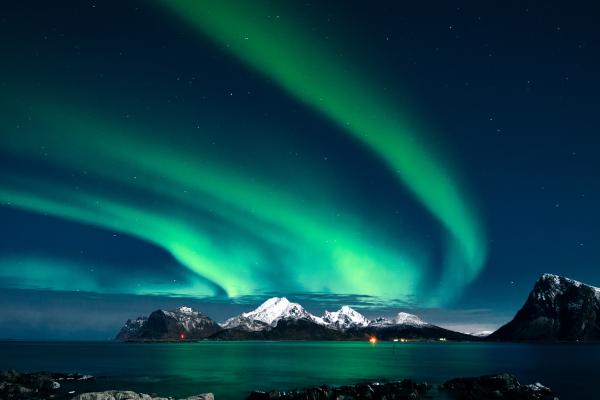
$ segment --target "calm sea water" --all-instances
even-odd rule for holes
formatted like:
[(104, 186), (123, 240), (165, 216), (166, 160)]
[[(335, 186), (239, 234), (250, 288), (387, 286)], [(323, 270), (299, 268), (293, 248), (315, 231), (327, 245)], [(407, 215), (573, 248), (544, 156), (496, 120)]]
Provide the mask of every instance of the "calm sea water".
[(562, 400), (589, 398), (597, 398), (597, 388), (593, 387), (600, 378), (600, 344), (519, 344), (455, 343), (379, 343), (375, 345), (361, 342), (204, 342), (195, 343), (138, 344), (109, 342), (0, 342), (0, 369), (13, 368), (22, 371), (47, 370), (61, 372), (77, 372), (91, 374), (101, 378), (90, 386), (90, 390), (124, 389), (182, 397), (203, 392), (214, 392), (218, 399), (243, 399), (252, 390), (286, 389), (324, 384), (346, 384), (369, 380), (410, 378), (436, 383), (458, 376), (473, 376), (507, 371), (516, 374), (522, 383), (541, 382), (554, 389)]

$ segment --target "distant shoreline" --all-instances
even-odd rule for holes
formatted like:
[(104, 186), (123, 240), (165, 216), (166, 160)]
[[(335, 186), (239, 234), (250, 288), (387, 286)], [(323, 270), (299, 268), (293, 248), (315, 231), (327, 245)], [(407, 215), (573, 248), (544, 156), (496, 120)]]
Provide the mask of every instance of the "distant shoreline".
[[(210, 343), (293, 343), (366, 343), (369, 341), (348, 339), (346, 340), (314, 340), (292, 339), (226, 339), (208, 339), (177, 340), (171, 339), (120, 340), (110, 339), (0, 339), (0, 343), (92, 343), (115, 344), (160, 344), (164, 343), (177, 344)], [(451, 340), (443, 341), (422, 339), (424, 340), (412, 340), (404, 342), (395, 342), (388, 340), (379, 340), (377, 344), (391, 344), (395, 343), (399, 346), (410, 344), (427, 344), (439, 343), (440, 345), (447, 344), (473, 343), (482, 344), (532, 344), (549, 345), (553, 344), (560, 345), (599, 345), (600, 341), (559, 341), (541, 340), (537, 341), (531, 340), (487, 340), (483, 339), (477, 340)]]

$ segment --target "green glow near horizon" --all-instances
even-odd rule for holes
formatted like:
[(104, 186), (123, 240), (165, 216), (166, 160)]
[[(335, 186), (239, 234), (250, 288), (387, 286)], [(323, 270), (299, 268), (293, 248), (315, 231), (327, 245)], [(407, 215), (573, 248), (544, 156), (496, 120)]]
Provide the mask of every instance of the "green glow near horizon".
[[(71, 291), (80, 291), (105, 294), (130, 294), (198, 297), (198, 293), (210, 293), (214, 295), (214, 288), (194, 274), (188, 274), (183, 282), (175, 282), (171, 279), (159, 281), (154, 277), (141, 274), (134, 274), (133, 279), (114, 279), (114, 274), (121, 272), (113, 266), (94, 263), (85, 263), (45, 256), (19, 255), (17, 256), (7, 256), (0, 258), (0, 279), (4, 283), (4, 287), (15, 287), (21, 289)], [(90, 268), (94, 272), (90, 274)]]
[[(125, 233), (148, 241), (169, 251), (181, 264), (225, 290), (230, 297), (280, 290), (351, 294), (356, 293), (393, 299), (413, 295), (423, 276), (423, 260), (414, 260), (415, 254), (408, 254), (400, 249), (391, 249), (361, 239), (361, 228), (348, 219), (334, 226), (328, 221), (325, 210), (316, 205), (306, 208), (295, 199), (277, 188), (249, 182), (229, 171), (225, 166), (199, 162), (192, 151), (148, 139), (143, 133), (127, 131), (115, 124), (108, 125), (102, 121), (71, 109), (66, 113), (45, 104), (41, 117), (47, 126), (45, 142), (59, 144), (47, 151), (53, 163), (75, 170), (84, 170), (117, 184), (131, 185), (131, 177), (136, 176), (135, 186), (153, 196), (161, 196), (174, 210), (186, 210), (183, 214), (154, 207), (142, 201), (129, 199), (115, 191), (101, 191), (90, 189), (75, 191), (59, 182), (48, 183), (41, 180), (25, 181), (20, 177), (16, 189), (7, 183), (0, 190), (0, 199), (3, 203)], [(233, 226), (226, 234), (238, 238), (230, 245), (217, 244), (201, 221), (192, 223), (186, 214), (194, 215), (199, 210), (207, 210)], [(286, 260), (275, 274), (259, 247), (246, 242), (238, 230), (249, 232), (268, 246), (287, 254)], [(38, 133), (21, 131), (18, 136), (6, 136), (4, 146), (20, 154), (34, 154), (37, 150), (30, 145)], [(273, 276), (284, 277), (285, 287), (276, 287), (281, 282)], [(391, 280), (398, 282), (393, 287), (385, 284)], [(203, 291), (199, 296), (216, 294)]]
[(331, 56), (335, 50), (323, 46), (292, 21), (276, 18), (262, 2), (236, 2), (221, 0), (192, 3), (182, 0), (165, 0), (161, 3), (236, 56), (274, 80), (295, 97), (327, 116), (344, 130), (369, 147), (387, 164), (448, 231), (452, 237), (442, 283), (446, 290), (458, 290), (475, 277), (482, 267), (486, 257), (486, 241), (475, 212), (476, 207), (467, 197), (457, 177), (435, 152), (428, 147), (401, 110), (397, 110), (364, 76), (350, 72), (348, 66)]

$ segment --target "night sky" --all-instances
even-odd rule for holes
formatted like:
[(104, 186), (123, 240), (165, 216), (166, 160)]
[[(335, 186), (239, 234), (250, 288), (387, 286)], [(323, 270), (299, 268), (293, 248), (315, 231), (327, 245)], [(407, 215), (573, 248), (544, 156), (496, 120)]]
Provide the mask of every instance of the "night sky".
[(315, 312), (348, 304), (369, 316), (409, 311), (438, 324), (463, 331), (496, 328), (512, 317), (541, 273), (552, 272), (600, 286), (600, 158), (600, 78), (600, 30), (595, 6), (559, 2), (333, 2), (163, 1), (113, 1), (9, 2), (0, 8), (0, 337), (47, 339), (103, 339), (112, 337), (124, 320), (161, 308), (192, 305), (218, 320), (254, 307), (270, 295), (285, 295)]

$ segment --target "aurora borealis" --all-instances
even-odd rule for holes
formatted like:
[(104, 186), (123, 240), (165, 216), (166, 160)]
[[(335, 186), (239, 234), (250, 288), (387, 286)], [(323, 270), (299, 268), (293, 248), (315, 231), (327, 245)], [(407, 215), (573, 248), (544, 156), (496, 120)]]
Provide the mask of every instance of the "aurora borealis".
[[(448, 164), (424, 144), (417, 124), (407, 120), (407, 112), (384, 98), (375, 84), (369, 84), (367, 76), (352, 73), (348, 62), (342, 64), (331, 57), (332, 50), (315, 45), (304, 29), (294, 26), (296, 21), (282, 24), (264, 4), (221, 1), (192, 6), (187, 1), (165, 1), (165, 5), (174, 9), (233, 53), (269, 76), (296, 97), (326, 115), (339, 125), (341, 129), (351, 134), (367, 146), (398, 175), (450, 233), (457, 249), (453, 254), (461, 260), (448, 260), (443, 273), (453, 286), (468, 283), (482, 266), (485, 258), (485, 239), (474, 212), (475, 207), (465, 196), (461, 187)], [(234, 15), (236, 19), (227, 18)]]
[[(414, 296), (429, 268), (426, 261), (403, 249), (406, 245), (381, 244), (381, 238), (361, 238), (360, 217), (351, 214), (332, 225), (321, 205), (304, 207), (283, 187), (267, 182), (249, 182), (229, 170), (227, 164), (206, 162), (203, 148), (186, 149), (162, 140), (151, 141), (144, 131), (136, 132), (134, 127), (122, 127), (69, 104), (52, 105), (43, 101), (30, 110), (31, 118), (40, 124), (37, 128), (26, 128), (5, 137), (5, 147), (18, 154), (34, 158), (40, 142), (60, 144), (55, 148), (48, 147), (46, 160), (68, 171), (85, 171), (127, 190), (133, 178), (136, 191), (164, 198), (164, 202), (191, 215), (210, 212), (224, 226), (231, 245), (216, 244), (208, 222), (191, 223), (180, 216), (150, 208), (143, 202), (128, 199), (116, 190), (97, 191), (83, 187), (76, 192), (60, 183), (49, 184), (33, 176), (25, 188), (6, 185), (0, 192), (1, 200), (8, 205), (113, 230), (145, 240), (166, 250), (180, 263), (231, 297), (281, 290), (281, 278), (273, 279), (273, 269), (283, 276), (284, 290), (363, 295), (393, 300)], [(445, 255), (438, 295), (444, 301), (475, 277), (484, 260), (485, 240), (473, 213), (474, 206), (462, 194), (459, 182), (451, 176), (451, 170), (432, 150), (421, 144), (422, 138), (382, 99), (367, 95), (374, 90), (368, 85), (361, 85), (361, 78), (338, 73), (337, 79), (330, 79), (344, 66), (333, 63), (310, 47), (302, 29), (295, 31), (254, 26), (252, 10), (239, 10), (240, 20), (233, 24), (225, 17), (235, 5), (222, 2), (190, 7), (187, 3), (167, 3), (194, 17), (193, 23), (214, 33), (222, 43), (232, 43), (236, 54), (248, 58), (301, 100), (315, 107), (361, 141), (399, 177), (448, 231), (454, 250)], [(265, 256), (265, 247), (290, 254), (272, 264)], [(199, 296), (218, 294), (208, 286), (205, 290), (193, 289)], [(253, 37), (251, 48), (245, 49), (245, 30)], [(313, 179), (309, 186), (324, 187), (328, 182)], [(300, 65), (300, 58), (316, 61)], [(392, 287), (385, 283), (391, 281), (399, 282)], [(342, 88), (355, 88), (350, 94)], [(18, 177), (17, 184), (28, 177)], [(267, 9), (258, 13), (267, 16)]]
[[(382, 2), (365, 11), (360, 3), (314, 5), (272, 2), (158, 0), (125, 4), (77, 4), (55, 8), (47, 5), (25, 22), (28, 4), (10, 6), (2, 23), (4, 64), (1, 68), (0, 215), (6, 222), (0, 242), (0, 287), (16, 292), (85, 293), (101, 296), (184, 297), (195, 301), (240, 303), (274, 294), (303, 296), (316, 302), (352, 299), (357, 307), (455, 307), (492, 292), (484, 307), (513, 304), (500, 298), (520, 280), (522, 271), (532, 276), (578, 261), (579, 279), (588, 281), (590, 241), (597, 231), (598, 214), (590, 209), (599, 190), (592, 150), (598, 143), (590, 133), (596, 125), (585, 112), (596, 100), (581, 105), (574, 99), (591, 89), (575, 80), (567, 65), (549, 62), (543, 51), (556, 39), (578, 61), (580, 77), (593, 70), (586, 24), (570, 35), (569, 21), (542, 20), (534, 30), (535, 34), (519, 47), (519, 30), (531, 25), (527, 15), (515, 14), (516, 31), (503, 38), (497, 20), (483, 10), (453, 10), (432, 15), (419, 6)], [(540, 255), (559, 230), (565, 237), (553, 255)], [(542, 36), (548, 45), (527, 58), (520, 53)], [(560, 38), (547, 37), (554, 24), (561, 27)], [(518, 54), (525, 58), (520, 67), (510, 61)], [(535, 75), (543, 59), (548, 73)]]

